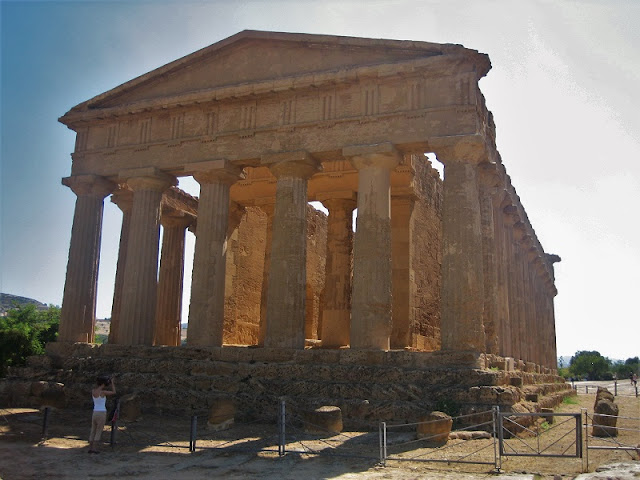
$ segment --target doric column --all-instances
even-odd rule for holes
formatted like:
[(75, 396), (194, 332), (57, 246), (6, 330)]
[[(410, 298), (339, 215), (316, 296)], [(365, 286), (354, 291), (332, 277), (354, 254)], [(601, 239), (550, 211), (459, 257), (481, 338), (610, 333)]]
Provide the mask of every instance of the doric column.
[(95, 315), (97, 292), (97, 284), (101, 239), (104, 198), (114, 190), (116, 185), (107, 179), (93, 175), (80, 175), (62, 178), (62, 183), (70, 188), (77, 195), (72, 228), (58, 339), (61, 342), (94, 342)]
[(498, 337), (501, 326), (499, 321), (498, 308), (498, 280), (497, 251), (495, 234), (493, 198), (496, 196), (500, 180), (497, 174), (495, 164), (485, 163), (479, 166), (479, 181), (482, 243), (484, 299), (483, 320), (487, 353), (497, 354), (499, 350), (498, 345)]
[(557, 289), (555, 285), (554, 264), (560, 262), (561, 260), (560, 256), (553, 254), (546, 254), (546, 258), (550, 264), (549, 270), (548, 285), (549, 289), (548, 302), (549, 344), (549, 353), (547, 359), (547, 366), (556, 372), (557, 366), (557, 356), (556, 333), (555, 323), (554, 300), (558, 293)]
[(226, 257), (226, 239), (228, 224), (230, 203), (229, 192), (231, 184), (241, 178), (242, 170), (226, 161), (203, 162), (193, 165), (194, 177), (201, 185), (198, 211), (198, 215), (191, 289), (191, 297), (187, 341), (188, 345), (213, 346), (222, 346), (224, 325), (224, 296)]
[(271, 257), (273, 225), (273, 221), (275, 208), (275, 204), (270, 202), (262, 203), (258, 205), (267, 216), (265, 238), (265, 246), (263, 270), (263, 275), (261, 293), (260, 316), (258, 343), (259, 346), (264, 346), (267, 330), (267, 298)]
[(524, 293), (523, 298), (525, 325), (525, 335), (526, 357), (527, 361), (537, 363), (536, 349), (540, 342), (540, 337), (538, 333), (538, 326), (536, 317), (535, 298), (531, 275), (532, 271), (531, 263), (536, 255), (533, 245), (533, 237), (526, 232), (522, 240), (523, 280), (524, 287), (523, 288)]
[(153, 345), (157, 291), (158, 255), (161, 199), (164, 191), (177, 183), (175, 177), (151, 167), (122, 171), (120, 176), (134, 192), (128, 245), (118, 335), (119, 343), (127, 345)]
[(400, 162), (402, 157), (391, 143), (376, 145), (352, 146), (343, 148), (343, 156), (349, 159), (358, 171), (358, 211), (354, 247), (354, 263), (350, 341), (351, 348), (389, 350), (392, 321), (392, 281), (390, 197), (390, 173)]
[(127, 188), (121, 187), (111, 196), (111, 201), (119, 207), (123, 214), (115, 279), (108, 343), (113, 344), (119, 344), (118, 335), (122, 298), (127, 251), (133, 201), (133, 192)]
[(453, 147), (436, 151), (436, 156), (445, 164), (443, 191), (443, 247), (442, 270), (441, 321), (442, 350), (483, 352), (485, 348), (485, 336), (482, 322), (484, 305), (483, 286), (484, 281), (482, 247), (482, 235), (477, 164), (483, 160), (483, 151), (459, 151)]
[(526, 261), (525, 267), (526, 275), (526, 299), (528, 340), (529, 347), (528, 350), (530, 357), (530, 361), (540, 365), (539, 351), (541, 342), (541, 336), (540, 321), (536, 306), (536, 300), (535, 273), (534, 262), (538, 255), (534, 243), (534, 238), (528, 235), (527, 240)]
[(177, 215), (161, 215), (161, 222), (163, 229), (163, 237), (158, 286), (158, 291), (156, 313), (155, 345), (162, 345), (177, 346), (181, 344), (181, 319), (184, 273), (184, 251), (186, 230), (194, 220), (189, 216), (175, 214)]
[(391, 196), (391, 213), (392, 273), (392, 325), (390, 343), (391, 349), (401, 349), (412, 346), (412, 339), (411, 335), (414, 324), (415, 314), (414, 303), (416, 291), (412, 270), (413, 244), (411, 240), (413, 227), (412, 216), (415, 203), (415, 199), (412, 195)]
[(519, 358), (524, 361), (529, 361), (527, 349), (528, 338), (527, 333), (527, 318), (525, 305), (526, 299), (526, 293), (525, 282), (526, 278), (525, 271), (526, 255), (525, 251), (524, 240), (526, 233), (525, 225), (520, 221), (515, 224), (513, 228), (515, 246), (514, 244), (517, 294), (516, 297), (516, 305), (518, 312), (519, 350), (520, 354)]
[(518, 291), (518, 286), (516, 260), (516, 248), (514, 236), (514, 226), (519, 220), (516, 207), (512, 205), (508, 205), (503, 208), (503, 223), (505, 226), (504, 234), (507, 257), (507, 276), (508, 290), (510, 343), (511, 347), (510, 354), (513, 358), (517, 359), (521, 358), (520, 345), (520, 336), (519, 325), (520, 313), (517, 305)]
[(275, 209), (273, 223), (272, 243), (267, 296), (267, 329), (264, 345), (268, 347), (303, 349), (305, 344), (306, 286), (307, 201), (307, 181), (318, 169), (318, 165), (307, 152), (288, 152), (279, 154), (271, 154), (262, 158), (262, 163), (268, 166), (277, 180)]
[(509, 312), (508, 273), (507, 266), (509, 262), (508, 254), (505, 242), (505, 229), (503, 209), (505, 198), (506, 190), (501, 189), (498, 195), (494, 196), (494, 223), (495, 241), (497, 254), (498, 306), (498, 318), (497, 325), (499, 325), (499, 354), (503, 356), (511, 356), (511, 334), (509, 316)]
[(318, 198), (329, 211), (327, 233), (326, 270), (321, 338), (323, 347), (333, 348), (349, 345), (350, 339), (351, 287), (351, 255), (353, 244), (352, 215), (356, 205), (355, 195), (351, 192), (344, 192), (344, 195), (333, 195), (329, 198)]

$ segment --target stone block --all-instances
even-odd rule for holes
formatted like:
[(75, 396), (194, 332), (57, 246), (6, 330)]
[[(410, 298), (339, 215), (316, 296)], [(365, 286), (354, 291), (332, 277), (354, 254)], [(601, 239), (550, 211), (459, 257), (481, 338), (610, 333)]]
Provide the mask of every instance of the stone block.
[(336, 406), (322, 406), (313, 410), (305, 411), (303, 415), (304, 428), (305, 432), (315, 434), (328, 434), (339, 433), (343, 430), (342, 413), (340, 408)]
[(527, 401), (534, 402), (538, 402), (539, 400), (539, 394), (537, 393), (527, 393), (525, 396), (525, 400)]
[(540, 411), (541, 413), (546, 414), (543, 418), (548, 424), (553, 424), (554, 422), (553, 409), (551, 408), (541, 408)]
[(64, 384), (60, 383), (52, 382), (53, 383), (48, 383), (40, 395), (40, 402), (41, 406), (45, 407), (64, 408), (66, 405), (66, 397), (64, 388)]
[(451, 417), (445, 413), (437, 411), (434, 411), (426, 415), (419, 417), (417, 428), (417, 438), (421, 438), (437, 444), (442, 444), (447, 443), (453, 422)]
[(514, 376), (510, 377), (510, 385), (517, 387), (522, 387), (523, 381), (522, 377), (517, 376)]
[(614, 437), (618, 435), (618, 431), (616, 427), (619, 410), (618, 406), (613, 402), (606, 399), (601, 399), (596, 402), (594, 409), (592, 435), (598, 437)]
[(132, 422), (136, 421), (140, 418), (142, 414), (141, 410), (142, 402), (140, 397), (137, 393), (133, 393), (122, 396), (119, 401), (120, 403), (119, 419), (125, 421)]
[(212, 401), (212, 404), (209, 410), (208, 421), (208, 428), (211, 430), (218, 431), (230, 428), (234, 422), (236, 411), (235, 405), (232, 399), (228, 398), (217, 398)]
[(510, 371), (508, 372), (514, 371), (515, 367), (515, 363), (514, 358), (510, 357), (505, 357), (505, 371)]

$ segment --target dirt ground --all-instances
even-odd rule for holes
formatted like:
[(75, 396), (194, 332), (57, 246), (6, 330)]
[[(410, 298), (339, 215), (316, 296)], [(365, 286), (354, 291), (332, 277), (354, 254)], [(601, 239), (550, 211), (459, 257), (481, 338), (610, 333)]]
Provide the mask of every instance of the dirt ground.
[[(136, 422), (120, 425), (117, 431), (115, 447), (109, 446), (110, 427), (106, 425), (100, 455), (88, 454), (87, 438), (91, 413), (86, 411), (57, 410), (50, 413), (46, 440), (42, 440), (43, 413), (33, 409), (0, 409), (0, 477), (5, 480), (24, 479), (78, 479), (123, 478), (149, 479), (178, 478), (188, 480), (210, 478), (241, 479), (251, 478), (306, 479), (436, 479), (463, 480), (475, 478), (503, 478), (572, 479), (586, 468), (587, 458), (502, 457), (501, 474), (497, 475), (492, 464), (451, 464), (443, 460), (494, 461), (494, 439), (450, 440), (445, 448), (436, 449), (416, 441), (414, 432), (388, 429), (388, 460), (385, 467), (379, 464), (378, 432), (347, 432), (329, 437), (306, 434), (292, 425), (287, 427), (287, 454), (280, 458), (277, 451), (277, 427), (273, 425), (235, 425), (229, 430), (214, 432), (199, 426), (195, 453), (189, 449), (190, 419), (148, 415)], [(640, 445), (640, 399), (631, 395), (616, 397), (621, 417), (619, 442), (628, 445)], [(544, 431), (542, 448), (550, 452), (575, 451), (570, 434), (572, 418), (555, 416), (553, 425), (539, 423), (531, 429)], [(637, 452), (602, 450), (588, 450), (588, 468), (591, 472), (601, 465), (619, 462), (638, 464)], [(577, 395), (577, 403), (563, 403), (555, 413), (579, 412), (582, 407), (593, 413), (594, 393)], [(522, 439), (509, 439), (509, 449), (526, 451), (541, 448), (536, 437), (524, 435)], [(589, 436), (590, 445), (611, 446), (616, 442), (598, 440)], [(442, 460), (436, 462), (422, 462), (426, 459)], [(320, 455), (309, 452), (325, 451)]]

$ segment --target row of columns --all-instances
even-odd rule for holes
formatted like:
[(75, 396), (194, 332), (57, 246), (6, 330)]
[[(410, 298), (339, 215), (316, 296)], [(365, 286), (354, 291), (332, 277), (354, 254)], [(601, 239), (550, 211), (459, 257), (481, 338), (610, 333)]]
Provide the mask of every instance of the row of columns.
[[(523, 221), (505, 201), (505, 178), (494, 164), (479, 162), (465, 150), (444, 147), (435, 153), (445, 165), (443, 214), (442, 299), (441, 315), (442, 349), (497, 353), (547, 365), (555, 354), (555, 333), (553, 329), (553, 276)], [(393, 344), (407, 344), (408, 325), (392, 325), (392, 282), (390, 172), (400, 163), (402, 156), (391, 144), (345, 147), (342, 153), (358, 171), (358, 203), (351, 195), (322, 198), (329, 211), (327, 276), (321, 335), (324, 347), (336, 347), (350, 344), (352, 348), (387, 350)], [(174, 177), (156, 169), (135, 169), (120, 174), (133, 193), (116, 192), (112, 200), (124, 211), (110, 342), (126, 344), (178, 344), (180, 323), (173, 320), (180, 308), (185, 231), (191, 220), (178, 217), (162, 219), (165, 229), (160, 277), (157, 272), (161, 198), (164, 191), (177, 182)], [(306, 213), (308, 180), (319, 168), (318, 162), (305, 151), (264, 156), (263, 161), (277, 179), (275, 204), (260, 205), (268, 215), (267, 246), (263, 287), (259, 345), (280, 348), (304, 348), (306, 281)], [(188, 344), (222, 346), (226, 239), (229, 224), (230, 186), (242, 176), (241, 169), (223, 160), (188, 166), (201, 186), (191, 296)], [(117, 187), (106, 179), (90, 176), (70, 177), (62, 181), (78, 195), (64, 295), (60, 341), (92, 341), (103, 199)], [(351, 214), (357, 205), (358, 213), (355, 240), (351, 230)], [(350, 266), (351, 244), (353, 248), (353, 281)]]
[(515, 205), (519, 203), (501, 164), (484, 162), (481, 156), (463, 161), (445, 149), (439, 157), (445, 165), (443, 221), (442, 310), (442, 349), (447, 350), (467, 350), (497, 354), (535, 363), (553, 369), (556, 361), (553, 297), (558, 293), (554, 288), (552, 263), (560, 258), (556, 256), (545, 256), (526, 220)]

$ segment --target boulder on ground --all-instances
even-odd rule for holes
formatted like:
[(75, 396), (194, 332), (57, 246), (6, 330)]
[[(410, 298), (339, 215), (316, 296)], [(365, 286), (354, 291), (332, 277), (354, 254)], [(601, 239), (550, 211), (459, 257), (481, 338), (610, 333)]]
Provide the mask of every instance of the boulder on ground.
[(602, 399), (596, 401), (594, 408), (593, 423), (592, 435), (598, 437), (613, 437), (618, 435), (616, 426), (617, 422), (617, 417), (619, 413), (619, 408), (614, 402), (603, 396)]
[[(41, 407), (65, 408), (66, 403), (66, 397), (64, 388), (64, 384), (55, 382), (46, 382), (46, 386), (41, 390), (39, 398)], [(38, 391), (42, 385), (36, 386), (36, 391)], [(33, 385), (32, 390), (33, 392)]]
[(453, 420), (450, 416), (445, 413), (437, 411), (434, 411), (419, 418), (419, 422), (417, 428), (417, 437), (425, 439), (435, 443), (439, 443), (443, 444), (447, 442), (452, 428)]
[(340, 433), (343, 428), (342, 416), (341, 409), (336, 406), (322, 406), (313, 410), (307, 411), (303, 413), (304, 428), (305, 432), (315, 434)]
[(224, 430), (230, 428), (234, 421), (236, 410), (233, 400), (229, 398), (218, 398), (213, 400), (212, 404), (209, 411), (208, 420), (208, 428), (215, 431)]
[(130, 422), (137, 421), (141, 416), (141, 399), (136, 393), (133, 393), (122, 396), (119, 401), (120, 405), (119, 414), (119, 419)]
[(605, 399), (611, 401), (609, 402), (614, 402), (615, 398), (613, 394), (605, 387), (598, 387), (594, 404), (594, 408), (596, 403), (600, 400)]

